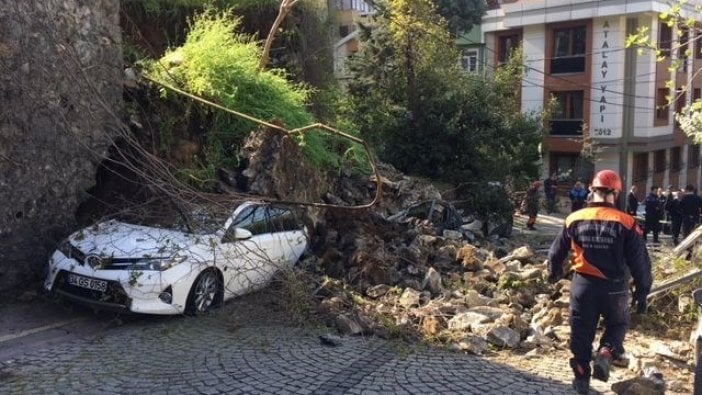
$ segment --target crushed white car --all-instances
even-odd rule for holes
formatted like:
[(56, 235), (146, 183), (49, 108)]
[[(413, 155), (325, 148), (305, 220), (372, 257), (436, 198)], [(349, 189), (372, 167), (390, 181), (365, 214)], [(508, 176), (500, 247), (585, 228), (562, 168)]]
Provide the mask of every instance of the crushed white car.
[(97, 224), (74, 233), (61, 243), (49, 260), (49, 269), (44, 286), (47, 291), (59, 297), (105, 309), (151, 314), (202, 313), (233, 297), (265, 287), (277, 272), (291, 268), (300, 258), (308, 244), (307, 229), (290, 209), (266, 203), (246, 202), (239, 206), (222, 226), (212, 230), (196, 233), (130, 224), (113, 220)]

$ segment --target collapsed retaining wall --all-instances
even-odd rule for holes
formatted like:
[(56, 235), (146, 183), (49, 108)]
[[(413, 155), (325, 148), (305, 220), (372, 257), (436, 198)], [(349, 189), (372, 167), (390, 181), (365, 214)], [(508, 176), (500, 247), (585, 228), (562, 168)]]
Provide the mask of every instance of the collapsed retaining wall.
[(38, 284), (48, 255), (59, 240), (75, 227), (75, 210), (85, 195), (85, 191), (95, 183), (96, 168), (118, 130), (118, 114), (122, 101), (122, 50), (119, 20), (119, 0), (0, 0), (0, 126), (0, 254), (0, 295), (18, 295), (30, 284)]

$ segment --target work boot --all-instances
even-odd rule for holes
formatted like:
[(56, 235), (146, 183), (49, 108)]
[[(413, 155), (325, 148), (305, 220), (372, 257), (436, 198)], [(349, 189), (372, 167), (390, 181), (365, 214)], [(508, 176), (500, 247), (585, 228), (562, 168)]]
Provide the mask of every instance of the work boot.
[(590, 378), (588, 377), (583, 377), (579, 378), (577, 377), (573, 380), (572, 384), (577, 394), (589, 394), (590, 382)]
[(612, 365), (617, 367), (628, 368), (630, 362), (628, 357), (624, 354), (621, 354), (613, 356), (611, 363)]
[(609, 378), (609, 373), (612, 362), (612, 354), (610, 348), (606, 347), (601, 347), (594, 361), (593, 366), (593, 370), (592, 377), (603, 382), (607, 382)]
[(570, 364), (573, 370), (575, 378), (572, 383), (573, 387), (578, 394), (589, 394), (590, 382), (590, 369), (589, 365), (583, 365), (579, 363), (573, 359), (570, 359)]

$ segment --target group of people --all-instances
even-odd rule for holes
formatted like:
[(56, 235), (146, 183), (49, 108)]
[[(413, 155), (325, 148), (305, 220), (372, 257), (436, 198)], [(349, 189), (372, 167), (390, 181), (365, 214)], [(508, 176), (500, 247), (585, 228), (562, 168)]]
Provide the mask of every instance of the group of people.
[[(700, 222), (700, 215), (702, 211), (702, 198), (697, 193), (693, 185), (687, 185), (684, 190), (674, 190), (670, 185), (666, 191), (654, 185), (643, 202), (645, 206), (644, 217), (644, 241), (647, 241), (648, 234), (652, 233), (654, 243), (658, 243), (661, 230), (661, 221), (667, 220), (670, 224), (670, 231), (674, 245), (678, 245), (681, 232), (683, 238), (687, 237)], [(636, 195), (637, 190), (636, 186), (632, 186), (627, 198), (627, 212), (636, 218), (639, 201)]]
[[(529, 217), (526, 225), (528, 229), (536, 231), (535, 224), (540, 206), (540, 191), (542, 184), (544, 188), (544, 193), (546, 200), (546, 210), (548, 214), (556, 212), (557, 192), (557, 178), (555, 173), (543, 181), (535, 181), (526, 193), (523, 210)], [(574, 212), (586, 206), (590, 195), (590, 191), (581, 181), (577, 181), (568, 193), (568, 196), (571, 202), (571, 212)]]

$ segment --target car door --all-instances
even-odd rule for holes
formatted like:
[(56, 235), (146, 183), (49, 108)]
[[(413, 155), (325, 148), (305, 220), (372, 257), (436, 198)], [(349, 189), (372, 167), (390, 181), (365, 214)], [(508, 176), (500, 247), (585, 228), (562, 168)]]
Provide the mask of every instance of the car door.
[[(252, 204), (240, 211), (226, 230), (221, 242), (221, 248), (225, 277), (225, 292), (237, 295), (259, 289), (268, 283), (275, 271), (272, 264), (275, 258), (272, 254), (275, 250), (275, 243), (270, 232), (270, 222), (268, 218), (267, 206)], [(252, 234), (248, 239), (236, 239), (235, 234), (237, 228), (246, 229)]]
[(283, 207), (270, 206), (268, 209), (268, 214), (271, 226), (271, 232), (274, 242), (274, 250), (270, 252), (279, 268), (286, 268), (291, 266), (296, 262), (307, 247), (307, 238), (305, 229), (298, 217), (290, 209)]

